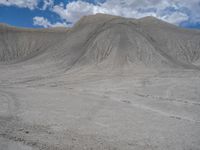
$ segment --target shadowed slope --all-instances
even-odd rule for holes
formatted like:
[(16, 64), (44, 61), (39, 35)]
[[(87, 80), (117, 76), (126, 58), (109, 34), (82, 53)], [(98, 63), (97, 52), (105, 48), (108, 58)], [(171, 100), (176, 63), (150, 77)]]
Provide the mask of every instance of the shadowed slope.
[(198, 30), (191, 30), (187, 29), (179, 28), (175, 26), (159, 20), (151, 17), (147, 17), (139, 20), (139, 25), (141, 26), (142, 32), (152, 37), (157, 45), (161, 48), (163, 52), (178, 61), (183, 63), (190, 64), (198, 64), (200, 59), (200, 31)]

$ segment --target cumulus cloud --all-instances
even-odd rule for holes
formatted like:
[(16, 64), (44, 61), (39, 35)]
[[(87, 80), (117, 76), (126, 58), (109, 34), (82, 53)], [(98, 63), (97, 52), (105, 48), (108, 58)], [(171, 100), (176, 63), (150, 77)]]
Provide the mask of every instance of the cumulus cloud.
[(63, 23), (60, 22), (52, 23), (49, 21), (47, 21), (49, 20), (43, 17), (42, 17), (37, 16), (33, 18), (33, 23), (34, 25), (41, 26), (45, 28), (54, 27), (67, 27), (68, 26), (65, 22)]
[(12, 6), (16, 6), (22, 8), (28, 8), (32, 10), (32, 9), (36, 8), (38, 4), (38, 0), (0, 0), (0, 5), (10, 6), (14, 5)]
[(185, 0), (107, 0), (102, 3), (98, 2), (98, 0), (97, 0), (97, 4), (94, 4), (79, 0), (80, 1), (75, 1), (71, 2), (66, 5), (62, 4), (53, 6), (52, 11), (56, 13), (64, 20), (74, 23), (84, 15), (94, 14), (99, 13), (103, 13), (107, 14), (123, 16), (123, 17), (140, 18), (146, 16), (153, 16), (164, 20), (171, 23), (178, 24), (179, 24), (185, 21), (190, 21), (195, 22), (200, 21), (200, 14), (197, 12), (200, 12), (200, 0), (189, 0), (191, 1)]
[(54, 6), (52, 10), (54, 12), (58, 14), (61, 18), (70, 22), (74, 22), (78, 20), (81, 16), (86, 15), (92, 14), (102, 11), (102, 8), (93, 4), (81, 1), (76, 1), (78, 2), (72, 2), (65, 6), (63, 4)]
[(41, 2), (43, 5), (41, 9), (44, 10), (48, 8), (48, 7), (52, 7), (54, 3), (54, 0), (0, 0), (0, 5), (9, 6), (14, 6), (22, 8), (28, 8), (32, 10), (39, 7), (38, 6)]

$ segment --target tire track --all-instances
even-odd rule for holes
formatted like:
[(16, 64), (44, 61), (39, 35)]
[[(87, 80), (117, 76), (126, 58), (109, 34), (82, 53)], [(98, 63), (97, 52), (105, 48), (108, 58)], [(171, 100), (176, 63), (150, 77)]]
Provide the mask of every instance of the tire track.
[(160, 100), (172, 102), (176, 102), (184, 104), (188, 104), (198, 106), (200, 106), (200, 103), (194, 101), (190, 101), (185, 99), (172, 98), (159, 96), (151, 95), (148, 94), (136, 93), (137, 92), (133, 93), (137, 96), (145, 98), (151, 98), (156, 100)]

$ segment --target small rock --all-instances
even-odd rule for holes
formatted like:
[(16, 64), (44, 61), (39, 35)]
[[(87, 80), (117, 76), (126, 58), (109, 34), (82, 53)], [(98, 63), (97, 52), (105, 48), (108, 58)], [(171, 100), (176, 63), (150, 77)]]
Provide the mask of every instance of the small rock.
[(29, 131), (25, 131), (26, 134), (29, 134)]

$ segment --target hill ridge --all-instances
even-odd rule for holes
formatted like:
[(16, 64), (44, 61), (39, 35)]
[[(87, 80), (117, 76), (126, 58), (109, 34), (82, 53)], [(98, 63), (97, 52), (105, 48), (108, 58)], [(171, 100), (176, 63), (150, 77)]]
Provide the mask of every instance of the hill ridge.
[[(196, 31), (180, 29), (176, 26), (164, 22), (154, 17), (145, 17), (141, 19), (134, 19), (102, 14), (83, 16), (72, 28), (68, 29), (33, 29), (21, 29), (10, 27), (14, 30), (5, 30), (0, 27), (0, 46), (1, 44), (0, 53), (0, 62), (10, 62), (13, 60), (17, 60), (22, 61), (29, 58), (33, 58), (43, 52), (44, 54), (40, 57), (48, 62), (50, 60), (54, 60), (54, 63), (60, 63), (64, 64), (63, 68), (67, 68), (80, 67), (85, 65), (89, 66), (96, 65), (102, 65), (116, 69), (138, 65), (149, 67), (157, 68), (157, 69), (165, 67), (170, 68), (199, 69), (198, 63), (200, 59), (200, 34)], [(3, 28), (7, 27), (5, 24)]]

